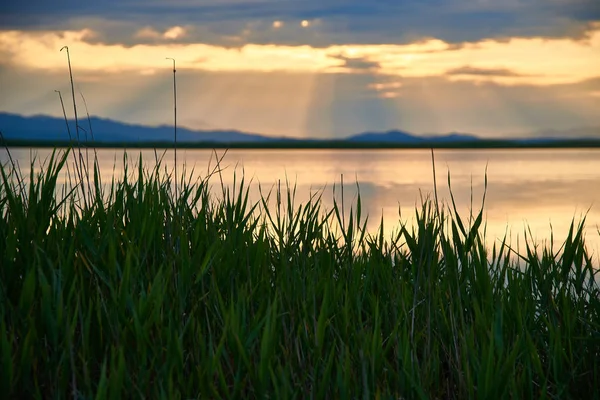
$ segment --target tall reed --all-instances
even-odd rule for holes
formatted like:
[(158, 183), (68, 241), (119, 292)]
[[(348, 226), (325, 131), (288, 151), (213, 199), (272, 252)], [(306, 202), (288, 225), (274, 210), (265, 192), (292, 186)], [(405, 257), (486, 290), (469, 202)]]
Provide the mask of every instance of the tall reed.
[[(96, 178), (86, 207), (78, 193), (76, 181), (62, 197), (57, 192), (58, 176), (67, 163), (68, 151), (56, 151), (40, 172), (31, 171), (24, 193), (15, 178), (19, 174), (9, 163), (0, 168), (0, 280), (0, 392), (11, 398), (140, 398), (266, 398), (596, 398), (600, 366), (600, 294), (594, 262), (585, 248), (582, 223), (572, 224), (560, 253), (542, 249), (530, 241), (521, 255), (503, 243), (486, 249), (481, 210), (469, 223), (458, 214), (453, 203), (447, 208), (427, 200), (415, 210), (416, 222), (412, 227), (401, 223), (396, 235), (384, 237), (383, 221), (377, 232), (367, 232), (359, 195), (346, 214), (337, 204), (324, 210), (319, 193), (303, 204), (294, 203), (294, 187), (277, 187), (253, 204), (243, 175), (233, 187), (222, 185), (219, 199), (210, 190), (210, 182), (220, 176), (220, 165), (200, 181), (184, 175), (177, 199), (170, 189), (173, 177), (159, 168), (145, 169), (141, 157), (133, 171), (124, 159), (125, 175), (103, 192)], [(170, 224), (176, 212), (178, 224)]]
[(174, 181), (175, 187), (175, 196), (178, 197), (177, 184), (178, 179), (177, 166), (177, 96), (176, 73), (176, 62), (174, 58), (166, 57), (167, 60), (172, 60), (173, 64), (173, 88), (174, 110), (174, 171), (175, 177)]

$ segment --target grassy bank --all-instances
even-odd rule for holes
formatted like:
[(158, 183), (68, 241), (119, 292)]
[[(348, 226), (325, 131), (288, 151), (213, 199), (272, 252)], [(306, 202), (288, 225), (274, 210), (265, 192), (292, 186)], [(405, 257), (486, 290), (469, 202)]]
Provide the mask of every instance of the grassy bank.
[[(520, 255), (502, 244), (486, 251), (481, 211), (469, 224), (451, 208), (444, 209), (427, 200), (417, 212), (415, 229), (400, 228), (397, 236), (385, 239), (382, 232), (368, 235), (359, 197), (347, 215), (335, 204), (332, 210), (323, 210), (318, 196), (307, 204), (293, 205), (293, 190), (277, 190), (253, 205), (242, 179), (233, 189), (222, 188), (218, 201), (209, 188), (209, 177), (196, 183), (180, 179), (176, 194), (169, 174), (159, 169), (127, 171), (124, 179), (104, 186), (95, 170), (87, 177), (82, 156), (65, 153), (50, 161), (39, 175), (24, 179), (9, 163), (2, 168), (0, 199), (0, 319), (0, 392), (14, 398), (316, 398), (596, 398), (600, 371), (600, 290), (594, 279), (595, 271), (582, 237), (583, 225), (573, 225), (559, 254), (529, 243)], [(56, 193), (58, 175), (69, 165), (71, 180), (65, 192)]]

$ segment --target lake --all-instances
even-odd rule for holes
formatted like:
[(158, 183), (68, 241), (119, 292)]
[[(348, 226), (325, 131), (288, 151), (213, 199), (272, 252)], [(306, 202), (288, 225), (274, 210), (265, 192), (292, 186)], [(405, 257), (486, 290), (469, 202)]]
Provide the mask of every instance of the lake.
[[(528, 227), (535, 241), (541, 244), (549, 240), (552, 230), (556, 244), (565, 239), (572, 219), (578, 222), (587, 212), (586, 235), (589, 250), (597, 257), (600, 244), (598, 229), (600, 220), (600, 149), (512, 149), (478, 150), (434, 150), (438, 197), (441, 204), (451, 204), (447, 177), (450, 172), (452, 191), (461, 216), (468, 219), (471, 202), (475, 214), (480, 210), (487, 168), (487, 188), (484, 210), (488, 244), (508, 234), (512, 244), (523, 243), (523, 231)], [(396, 150), (240, 150), (216, 150), (219, 157), (224, 155), (220, 165), (224, 169), (221, 176), (225, 185), (231, 185), (235, 174), (238, 180), (243, 175), (250, 187), (250, 196), (253, 201), (259, 200), (259, 184), (264, 193), (279, 183), (285, 188), (286, 181), (296, 186), (296, 205), (306, 201), (312, 193), (322, 190), (323, 204), (330, 208), (334, 194), (339, 201), (342, 192), (341, 183), (343, 178), (344, 207), (347, 212), (360, 191), (363, 213), (369, 215), (368, 229), (374, 232), (383, 217), (386, 235), (398, 229), (400, 221), (412, 224), (415, 207), (420, 206), (421, 197), (433, 196), (434, 189), (431, 152), (427, 150)], [(193, 173), (194, 177), (205, 177), (209, 169), (215, 167), (215, 151), (193, 150), (178, 150), (178, 172)], [(123, 149), (99, 149), (97, 153), (104, 183), (109, 182), (114, 173), (118, 179), (123, 173)], [(37, 156), (36, 166), (50, 155), (51, 149), (11, 148), (12, 158), (18, 161), (24, 173), (28, 173), (31, 157)], [(155, 163), (155, 153), (152, 149), (144, 150), (128, 150), (129, 165), (135, 165), (141, 152), (145, 165), (150, 169)], [(169, 169), (173, 167), (173, 151), (158, 150), (158, 156), (164, 155), (163, 166)], [(216, 194), (220, 193), (220, 177), (214, 176), (211, 181)], [(3, 149), (0, 153), (0, 161), (7, 162), (7, 152)]]

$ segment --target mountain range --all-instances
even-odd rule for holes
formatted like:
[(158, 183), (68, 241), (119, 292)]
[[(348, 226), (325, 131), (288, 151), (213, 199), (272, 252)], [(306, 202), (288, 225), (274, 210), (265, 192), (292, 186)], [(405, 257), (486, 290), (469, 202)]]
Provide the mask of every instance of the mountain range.
[[(79, 140), (83, 142), (88, 140), (103, 143), (172, 143), (174, 138), (174, 126), (164, 125), (155, 127), (125, 123), (97, 117), (79, 119)], [(68, 121), (68, 129), (64, 119), (48, 116), (25, 116), (0, 112), (0, 131), (4, 140), (11, 140), (41, 142), (58, 142), (77, 141), (74, 119)], [(380, 143), (403, 144), (436, 143), (440, 144), (483, 141), (483, 139), (475, 135), (455, 132), (442, 135), (415, 135), (398, 129), (385, 132), (364, 132), (339, 140), (356, 144)], [(183, 144), (206, 143), (254, 143), (285, 142), (291, 144), (301, 140), (287, 137), (275, 137), (232, 130), (193, 130), (183, 127), (177, 127), (177, 142)], [(554, 130), (536, 131), (525, 137), (521, 135), (503, 139), (521, 143), (536, 143), (543, 141), (590, 139), (600, 140), (600, 127), (590, 127), (562, 131)], [(309, 141), (320, 142), (320, 140), (313, 139)]]

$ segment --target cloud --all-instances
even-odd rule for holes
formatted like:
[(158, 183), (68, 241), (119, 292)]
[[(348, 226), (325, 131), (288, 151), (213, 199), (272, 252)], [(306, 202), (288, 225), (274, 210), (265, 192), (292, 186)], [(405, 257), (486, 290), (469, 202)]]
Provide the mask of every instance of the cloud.
[(137, 39), (146, 40), (150, 40), (154, 43), (159, 43), (163, 41), (171, 41), (183, 38), (188, 35), (188, 29), (180, 26), (174, 26), (167, 29), (162, 33), (151, 27), (145, 26), (137, 31), (134, 36)]
[(90, 28), (74, 31), (0, 31), (0, 58), (3, 63), (18, 68), (43, 69), (61, 69), (64, 65), (64, 55), (57, 50), (67, 44), (71, 50), (72, 60), (79, 70), (100, 71), (148, 70), (158, 67), (165, 56), (176, 58), (179, 68), (215, 71), (271, 71), (325, 73), (351, 73), (368, 72), (375, 75), (410, 78), (425, 77), (446, 77), (453, 80), (489, 81), (504, 85), (529, 84), (544, 85), (576, 82), (596, 77), (600, 58), (600, 28), (591, 34), (587, 41), (576, 42), (568, 39), (515, 39), (501, 42), (489, 40), (457, 46), (438, 40), (428, 40), (405, 45), (340, 45), (325, 47), (245, 44), (239, 47), (228, 47), (195, 43), (183, 44), (176, 41), (190, 34), (188, 26), (171, 26), (159, 31), (147, 26), (133, 33), (142, 43), (128, 47), (117, 44), (108, 45), (98, 41), (98, 33)]
[(332, 55), (331, 57), (339, 60), (343, 62), (343, 64), (339, 66), (332, 68), (337, 72), (355, 72), (376, 71), (381, 66), (378, 62), (369, 60), (367, 57), (352, 57), (343, 55)]
[(147, 26), (140, 29), (135, 33), (134, 37), (137, 39), (159, 39), (162, 37), (161, 33), (151, 27)]
[(467, 75), (480, 76), (503, 77), (518, 77), (531, 76), (517, 73), (506, 68), (479, 68), (468, 66), (463, 66), (461, 67), (452, 69), (447, 71), (445, 75)]
[[(196, 26), (195, 30), (179, 40), (219, 45), (235, 45), (232, 37), (242, 38), (237, 45), (249, 43), (264, 44), (308, 45), (322, 47), (338, 44), (404, 44), (429, 38), (437, 38), (448, 43), (474, 42), (484, 39), (504, 39), (512, 37), (537, 37), (582, 39), (600, 19), (600, 3), (596, 0), (513, 0), (502, 1), (442, 0), (380, 0), (366, 4), (363, 0), (304, 0), (300, 2), (272, 0), (241, 0), (167, 1), (109, 0), (101, 2), (82, 2), (74, 0), (33, 0), (26, 2), (4, 2), (0, 7), (0, 25), (7, 29), (71, 29), (90, 28), (98, 31), (99, 36), (109, 44), (134, 45), (132, 34), (111, 32), (108, 27), (116, 23), (126, 26), (129, 33), (136, 32), (147, 25), (160, 32), (172, 26)], [(80, 25), (86, 20), (106, 21), (94, 27)], [(273, 21), (278, 21), (282, 24), (273, 30)]]
[[(221, 71), (285, 71), (290, 72), (299, 71), (310, 72), (323, 71), (329, 68), (340, 66), (340, 60), (330, 56), (325, 49), (315, 49), (308, 46), (297, 47), (266, 45), (246, 45), (239, 49), (220, 47), (202, 44), (176, 45), (169, 44), (159, 45), (138, 45), (127, 48), (120, 45), (91, 44), (84, 40), (87, 36), (93, 36), (94, 32), (87, 30), (80, 31), (23, 33), (18, 31), (0, 32), (0, 56), (4, 63), (20, 68), (58, 70), (64, 66), (64, 55), (57, 50), (67, 44), (71, 51), (71, 60), (79, 71), (94, 71), (115, 72), (131, 70), (136, 71), (143, 69), (158, 67), (166, 55), (177, 59), (179, 68)], [(184, 31), (174, 28), (160, 35), (167, 39)], [(141, 34), (148, 36), (156, 36), (157, 32), (146, 30)]]
[(173, 40), (182, 37), (186, 36), (186, 30), (183, 28), (179, 26), (174, 26), (166, 31), (163, 35), (164, 38)]
[(378, 98), (383, 99), (393, 99), (402, 96), (401, 88), (403, 87), (403, 83), (399, 80), (394, 77), (381, 77), (378, 81), (368, 84), (366, 88)]

